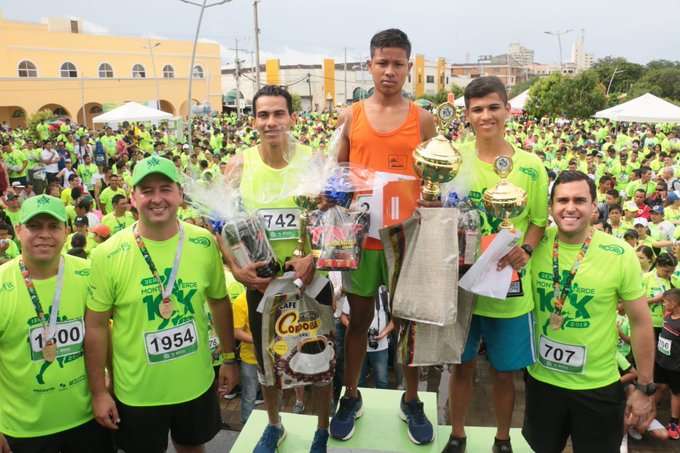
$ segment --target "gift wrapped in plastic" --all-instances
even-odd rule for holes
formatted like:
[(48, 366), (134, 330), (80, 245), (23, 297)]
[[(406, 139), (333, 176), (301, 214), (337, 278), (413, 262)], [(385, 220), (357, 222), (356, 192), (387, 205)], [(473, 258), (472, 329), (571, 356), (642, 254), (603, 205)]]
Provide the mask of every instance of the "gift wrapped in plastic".
[(243, 267), (255, 262), (262, 262), (266, 264), (257, 268), (257, 275), (264, 278), (276, 275), (280, 269), (280, 265), (267, 238), (266, 230), (258, 217), (247, 213), (242, 208), (239, 192), (229, 182), (219, 178), (209, 181), (200, 180), (185, 176), (183, 188), (189, 204), (197, 210), (199, 214), (210, 219), (214, 231), (219, 232), (227, 245), (238, 266)]
[(337, 205), (325, 211), (316, 211), (310, 226), (309, 230), (312, 253), (317, 260), (317, 268), (323, 270), (354, 270), (358, 268), (364, 239), (369, 226), (369, 218), (368, 213), (358, 210), (353, 210)]
[(263, 385), (285, 388), (311, 384), (326, 384), (332, 381), (335, 371), (335, 326), (331, 306), (321, 304), (315, 299), (328, 282), (326, 278), (318, 276), (302, 291), (296, 286), (294, 273), (288, 273), (270, 283), (258, 307), (258, 311), (262, 313), (262, 330), (263, 374), (260, 378)]

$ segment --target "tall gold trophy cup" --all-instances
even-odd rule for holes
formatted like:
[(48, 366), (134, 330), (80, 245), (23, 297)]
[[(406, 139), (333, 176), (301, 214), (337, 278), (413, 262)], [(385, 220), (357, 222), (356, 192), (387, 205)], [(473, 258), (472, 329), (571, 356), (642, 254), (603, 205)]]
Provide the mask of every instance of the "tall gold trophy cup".
[(295, 203), (301, 211), (299, 219), (299, 236), (297, 240), (296, 248), (293, 252), (293, 257), (299, 258), (306, 256), (307, 228), (309, 221), (310, 212), (318, 208), (318, 200), (316, 196), (298, 195), (293, 197)]
[(462, 161), (460, 153), (444, 135), (444, 128), (452, 119), (456, 109), (452, 104), (445, 102), (437, 107), (437, 123), (438, 135), (418, 145), (413, 153), (415, 171), (424, 182), (421, 192), (422, 199), (426, 201), (435, 201), (439, 200), (441, 193), (440, 185), (450, 181), (456, 176), (460, 168)]
[(496, 186), (486, 191), (483, 196), (483, 204), (486, 211), (494, 217), (503, 220), (499, 228), (511, 231), (515, 228), (509, 219), (522, 213), (525, 208), (527, 201), (527, 192), (508, 181), (508, 177), (512, 171), (513, 167), (513, 163), (511, 158), (507, 156), (498, 156), (494, 162), (494, 169), (500, 179)]

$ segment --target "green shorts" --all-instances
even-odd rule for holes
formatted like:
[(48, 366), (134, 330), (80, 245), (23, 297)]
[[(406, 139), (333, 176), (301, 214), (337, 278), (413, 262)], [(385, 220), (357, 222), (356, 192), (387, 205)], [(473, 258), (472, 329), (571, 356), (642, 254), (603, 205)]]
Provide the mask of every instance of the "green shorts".
[(357, 270), (345, 272), (342, 273), (342, 279), (343, 289), (346, 293), (364, 297), (373, 297), (378, 293), (378, 288), (382, 285), (388, 285), (388, 277), (387, 264), (385, 258), (385, 254), (383, 250), (364, 250), (362, 252), (360, 264)]

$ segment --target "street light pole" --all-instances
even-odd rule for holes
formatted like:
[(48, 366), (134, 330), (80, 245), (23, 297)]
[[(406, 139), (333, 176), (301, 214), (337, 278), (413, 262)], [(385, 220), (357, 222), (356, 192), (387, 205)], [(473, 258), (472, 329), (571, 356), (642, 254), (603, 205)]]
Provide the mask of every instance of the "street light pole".
[(195, 62), (195, 58), (197, 43), (203, 16), (205, 9), (224, 4), (232, 0), (219, 0), (213, 3), (209, 4), (204, 0), (200, 3), (188, 0), (179, 0), (185, 3), (202, 8), (201, 9), (195, 33), (192, 50), (191, 61), (189, 69), (188, 106), (188, 131), (189, 135), (187, 143), (191, 152), (193, 150), (192, 133), (192, 90), (193, 74)]
[(556, 36), (557, 38), (559, 51), (559, 55), (560, 61), (559, 60), (560, 73), (562, 73), (563, 69), (563, 57), (561, 41), (561, 36), (570, 32), (575, 31), (572, 29), (566, 29), (568, 30), (560, 31), (545, 31), (544, 33), (549, 35)]
[(253, 3), (254, 12), (255, 44), (256, 71), (256, 80), (257, 90), (259, 90), (261, 86), (260, 67), (260, 52), (259, 35), (260, 33), (258, 17), (258, 6), (259, 0), (254, 0)]
[(152, 45), (150, 37), (148, 40), (148, 44), (147, 48), (149, 48), (152, 65), (153, 72), (153, 76), (155, 80), (156, 96), (156, 108), (160, 110), (160, 99), (159, 80), (157, 75), (154, 54), (153, 49), (161, 45), (161, 43), (157, 42)]
[(608, 97), (609, 95), (610, 89), (614, 79), (615, 75), (620, 72), (624, 72), (624, 70), (622, 69), (615, 68), (610, 79), (606, 92), (606, 96)]

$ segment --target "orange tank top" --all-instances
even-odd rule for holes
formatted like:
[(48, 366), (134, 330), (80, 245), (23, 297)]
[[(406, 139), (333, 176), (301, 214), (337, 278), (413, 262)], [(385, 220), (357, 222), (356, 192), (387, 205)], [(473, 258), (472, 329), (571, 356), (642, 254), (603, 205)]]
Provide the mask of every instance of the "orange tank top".
[(387, 132), (378, 132), (370, 124), (365, 114), (363, 101), (353, 105), (352, 112), (352, 123), (349, 138), (350, 144), (349, 159), (350, 163), (357, 164), (369, 170), (417, 176), (413, 167), (413, 151), (421, 141), (418, 107), (411, 102), (407, 118), (397, 129)]
[[(352, 105), (352, 121), (349, 136), (350, 145), (349, 162), (374, 171), (402, 174), (417, 177), (414, 167), (413, 151), (421, 141), (420, 125), (418, 108), (414, 103), (410, 104), (409, 112), (407, 118), (397, 129), (387, 132), (378, 132), (370, 124), (364, 110), (364, 101)], [(382, 244), (380, 240), (368, 237), (365, 243), (365, 248), (369, 250), (383, 250)]]

